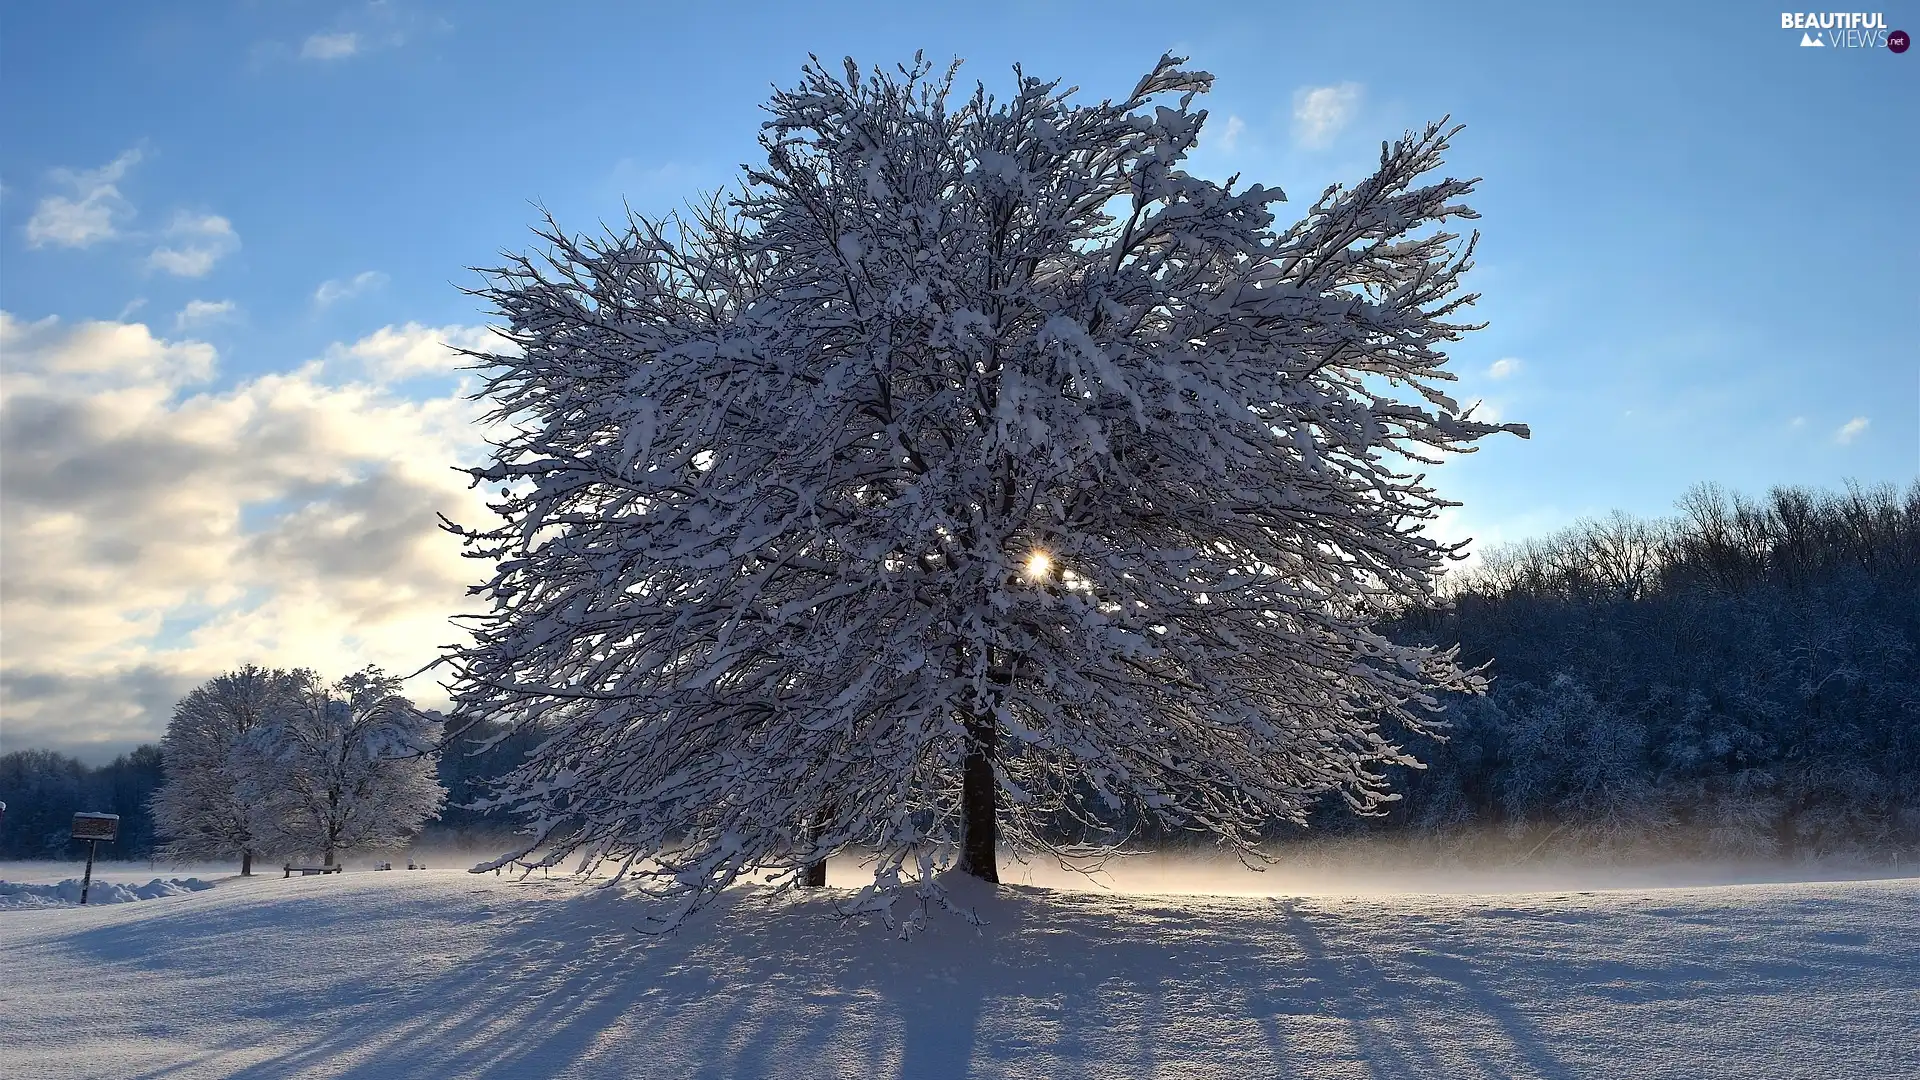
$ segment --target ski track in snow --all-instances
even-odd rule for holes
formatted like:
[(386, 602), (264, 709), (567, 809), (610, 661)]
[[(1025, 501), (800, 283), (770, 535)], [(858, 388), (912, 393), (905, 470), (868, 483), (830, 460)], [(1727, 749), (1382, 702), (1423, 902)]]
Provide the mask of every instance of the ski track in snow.
[(762, 1077), (1041, 1078), (1834, 1077), (1920, 1076), (1920, 879), (1515, 894), (1280, 897), (1171, 897), (958, 886), (990, 923), (977, 930), (941, 912), (915, 940), (828, 916), (828, 903), (731, 894), (674, 937), (636, 934), (640, 902), (571, 881), (404, 872), (223, 880), (211, 891), (105, 907), (0, 911), (0, 1076), (17, 1078)]

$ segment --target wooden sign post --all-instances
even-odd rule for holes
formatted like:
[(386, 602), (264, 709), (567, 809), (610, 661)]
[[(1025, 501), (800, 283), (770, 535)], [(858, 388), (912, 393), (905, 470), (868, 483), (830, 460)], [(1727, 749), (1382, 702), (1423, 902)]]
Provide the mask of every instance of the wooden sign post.
[(98, 841), (113, 842), (117, 836), (119, 815), (111, 814), (82, 812), (74, 815), (71, 831), (71, 838), (89, 841), (89, 852), (80, 903), (84, 905), (88, 902), (92, 872)]

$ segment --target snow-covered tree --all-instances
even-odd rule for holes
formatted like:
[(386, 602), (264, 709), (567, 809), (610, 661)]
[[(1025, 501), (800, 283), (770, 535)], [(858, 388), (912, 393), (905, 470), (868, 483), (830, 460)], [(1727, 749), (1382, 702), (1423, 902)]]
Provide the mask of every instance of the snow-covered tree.
[(1149, 819), (1244, 846), (1333, 791), (1364, 812), (1389, 799), (1381, 769), (1409, 761), (1395, 730), (1426, 731), (1436, 691), (1479, 686), (1449, 650), (1396, 646), (1370, 628), (1380, 613), (1425, 599), (1454, 549), (1423, 531), (1444, 503), (1413, 469), (1498, 431), (1442, 392), (1472, 246), (1436, 224), (1468, 217), (1469, 180), (1431, 179), (1454, 130), (1435, 124), (1383, 146), (1377, 171), (1353, 187), (1329, 187), (1295, 225), (1275, 226), (1279, 189), (1212, 182), (1184, 171), (1207, 114), (1191, 105), (1212, 79), (1165, 57), (1123, 101), (1078, 105), (1056, 84), (1021, 76), (1011, 100), (961, 93), (920, 59), (897, 74), (807, 67), (801, 86), (771, 98), (762, 166), (746, 172), (740, 194), (594, 240), (569, 238), (548, 218), (546, 259), (514, 258), (486, 290), (516, 348), (475, 355), (507, 436), (475, 481), (499, 486), (498, 527), (460, 531), (472, 555), (496, 563), (472, 644), (449, 652), (459, 713), (532, 725), (547, 736), (502, 795), (536, 824), (527, 844), (493, 864), (615, 860), (647, 890), (693, 905), (750, 871), (794, 879), (835, 849), (877, 852), (876, 887), (957, 868), (996, 881), (996, 844), (1033, 845), (1059, 817)]
[(161, 747), (165, 779), (151, 802), (157, 832), (167, 841), (162, 852), (172, 858), (212, 859), (239, 855), (242, 876), (250, 875), (254, 856), (266, 853), (273, 834), (260, 774), (265, 763), (259, 755), (257, 738), (274, 714), (288, 703), (304, 674), (249, 666), (217, 676), (193, 690), (176, 705)]
[(301, 672), (288, 701), (256, 739), (257, 750), (268, 761), (262, 776), (279, 844), (284, 850), (319, 853), (327, 866), (345, 851), (380, 850), (403, 845), (439, 810), (445, 793), (435, 774), (441, 721), (417, 709), (399, 692), (400, 680), (369, 667), (327, 687), (313, 672)]

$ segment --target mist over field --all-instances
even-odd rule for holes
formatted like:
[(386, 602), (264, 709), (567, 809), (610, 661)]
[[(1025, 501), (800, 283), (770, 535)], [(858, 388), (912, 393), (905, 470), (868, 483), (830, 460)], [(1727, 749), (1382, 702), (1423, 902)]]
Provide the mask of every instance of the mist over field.
[(1008, 864), (1002, 880), (1051, 888), (1131, 895), (1312, 896), (1453, 895), (1647, 889), (1743, 884), (1835, 881), (1910, 877), (1914, 866), (1893, 860), (1864, 864), (1856, 861), (1792, 862), (1601, 861), (1558, 858), (1522, 863), (1464, 863), (1456, 857), (1418, 857), (1382, 844), (1387, 849), (1370, 852), (1338, 849), (1319, 855), (1304, 853), (1256, 870), (1229, 856), (1211, 857), (1182, 854), (1148, 854), (1109, 860), (1086, 874), (1046, 860)]
[[(1219, 896), (1264, 897), (1457, 895), (1649, 889), (1896, 879), (1916, 876), (1916, 864), (1896, 853), (1877, 858), (1771, 859), (1704, 859), (1647, 852), (1613, 857), (1542, 854), (1526, 845), (1495, 835), (1446, 845), (1388, 839), (1352, 839), (1294, 843), (1270, 852), (1271, 862), (1191, 849), (1084, 856), (1002, 852), (1002, 881), (1008, 884), (1117, 896)], [(500, 847), (421, 844), (402, 852), (342, 859), (348, 873), (372, 872), (382, 862), (405, 874), (408, 862), (436, 872), (463, 872), (499, 857)], [(143, 882), (157, 876), (221, 880), (236, 877), (236, 864), (201, 860), (173, 861), (157, 859), (99, 861), (94, 868), (95, 881)], [(0, 860), (0, 881), (49, 883), (79, 876), (81, 860)], [(541, 872), (506, 868), (483, 876), (497, 880), (578, 880), (604, 885), (617, 868), (608, 864), (576, 876), (574, 861)], [(828, 886), (843, 892), (871, 884), (871, 859), (848, 853), (828, 860)], [(256, 876), (281, 878), (281, 861), (257, 863)]]

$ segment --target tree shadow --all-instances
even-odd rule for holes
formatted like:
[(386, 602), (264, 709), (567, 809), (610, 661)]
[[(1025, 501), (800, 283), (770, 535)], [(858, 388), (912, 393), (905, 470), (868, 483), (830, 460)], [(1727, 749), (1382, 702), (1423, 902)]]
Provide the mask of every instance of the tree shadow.
[[(1373, 1080), (1417, 1080), (1433, 1076), (1556, 1077), (1571, 1075), (1571, 1069), (1557, 1060), (1535, 1026), (1508, 999), (1493, 990), (1474, 964), (1437, 950), (1395, 955), (1396, 966), (1412, 963), (1416, 970), (1390, 975), (1365, 951), (1332, 949), (1295, 902), (1282, 902), (1280, 906), (1307, 973), (1325, 988), (1327, 1001), (1346, 1022)], [(1474, 1047), (1471, 1057), (1459, 1054), (1464, 1044)], [(1420, 978), (1422, 973), (1442, 978)]]
[[(310, 911), (297, 930), (320, 946), (360, 949), (311, 985), (289, 970), (282, 989), (258, 993), (237, 1017), (249, 1034), (187, 1061), (136, 1074), (145, 1080), (218, 1070), (219, 1061), (251, 1061), (227, 1074), (254, 1080), (326, 1075), (352, 1080), (421, 1075), (454, 1080), (502, 1076), (879, 1077), (924, 1080), (1003, 1075), (1121, 1078), (1184, 1074), (1200, 1063), (1211, 1074), (1251, 1077), (1320, 1076), (1335, 1059), (1379, 1080), (1447, 1075), (1497, 1077), (1568, 1075), (1529, 1020), (1465, 958), (1440, 954), (1415, 967), (1368, 957), (1365, 936), (1332, 943), (1317, 925), (1339, 918), (1263, 901), (1125, 899), (1007, 886), (982, 904), (985, 926), (942, 912), (911, 942), (872, 924), (834, 919), (825, 899), (771, 900), (749, 894), (724, 897), (677, 934), (652, 938), (634, 931), (645, 906), (610, 889), (504, 908), (512, 920), (476, 925), (489, 939), (473, 954), (415, 978), (382, 957), (381, 927), (353, 924), (351, 903)], [(132, 923), (90, 931), (89, 950), (126, 959), (152, 928)], [(1477, 1062), (1461, 1057), (1461, 1038), (1471, 1037)], [(184, 962), (177, 958), (139, 961), (165, 968)]]

